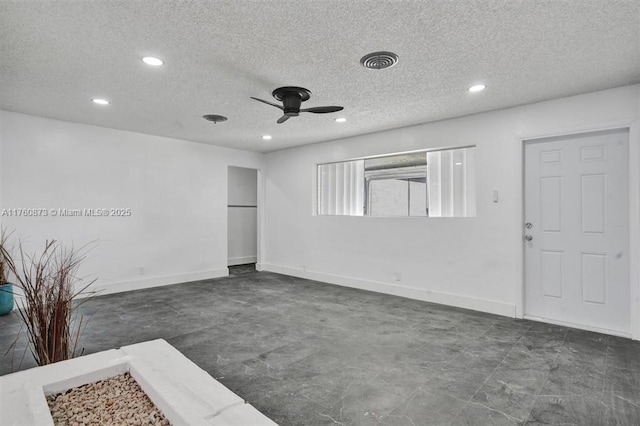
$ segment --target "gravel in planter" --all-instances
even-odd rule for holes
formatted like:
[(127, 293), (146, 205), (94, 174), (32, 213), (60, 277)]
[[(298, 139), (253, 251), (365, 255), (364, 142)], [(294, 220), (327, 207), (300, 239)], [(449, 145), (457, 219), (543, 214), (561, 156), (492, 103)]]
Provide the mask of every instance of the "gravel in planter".
[(62, 393), (50, 396), (47, 399), (55, 426), (95, 425), (157, 425), (168, 426), (170, 423), (148, 397), (129, 373), (124, 374), (100, 381), (75, 388)]

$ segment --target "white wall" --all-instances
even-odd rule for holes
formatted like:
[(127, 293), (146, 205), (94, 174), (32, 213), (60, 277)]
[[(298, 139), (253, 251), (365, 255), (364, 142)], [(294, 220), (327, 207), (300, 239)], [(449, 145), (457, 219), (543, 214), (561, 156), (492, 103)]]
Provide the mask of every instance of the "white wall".
[[(640, 86), (636, 85), (503, 110), (366, 135), (267, 154), (266, 199), (266, 253), (261, 268), (341, 284), (450, 304), (511, 316), (521, 316), (523, 276), (522, 245), (522, 138), (589, 130), (633, 123), (637, 129)], [(413, 150), (476, 145), (477, 218), (391, 218), (320, 216), (314, 214), (316, 164), (368, 156)], [(636, 205), (633, 228), (638, 228), (638, 184), (633, 185), (632, 204)], [(635, 312), (640, 308), (638, 275), (633, 274)], [(640, 168), (639, 150), (632, 150), (632, 167)], [(639, 133), (632, 128), (631, 144), (637, 146), (640, 142)], [(499, 190), (500, 202), (492, 203), (493, 189)], [(638, 333), (640, 317), (633, 320)]]
[[(3, 160), (2, 162), (3, 156), (3, 152), (2, 145), (3, 147), (2, 139), (1, 135), (3, 134), (3, 121), (0, 117), (0, 209), (2, 209), (4, 205), (3, 203), (2, 190), (3, 185), (2, 184), (2, 178)], [(3, 222), (3, 218), (0, 214), (0, 226)]]
[(131, 208), (131, 217), (2, 217), (2, 224), (16, 231), (15, 235), (27, 239), (27, 250), (41, 249), (46, 239), (58, 239), (69, 245), (79, 246), (93, 241), (97, 244), (80, 272), (100, 279), (96, 286), (108, 292), (222, 276), (227, 274), (227, 169), (229, 165), (260, 169), (263, 165), (263, 155), (172, 139), (42, 118), (7, 112), (0, 112), (2, 208), (82, 209), (87, 208)]
[(251, 263), (255, 263), (257, 259), (257, 204), (258, 200), (257, 183), (257, 170), (230, 166), (228, 170), (228, 266)]
[[(263, 155), (181, 141), (0, 111), (0, 204), (2, 208), (132, 208), (132, 217), (91, 217), (1, 218), (1, 223), (27, 239), (27, 249), (40, 248), (47, 237), (78, 245), (98, 241), (82, 272), (99, 278), (98, 287), (113, 291), (220, 276), (227, 273), (227, 166), (261, 169), (258, 202), (265, 207), (265, 230), (259, 213), (261, 268), (336, 283), (507, 315), (522, 315), (522, 139), (633, 124), (630, 131), (632, 308), (634, 337), (640, 339), (640, 131), (639, 126), (640, 86), (636, 85), (509, 109), (318, 144)], [(386, 153), (477, 144), (477, 218), (381, 218), (314, 215), (316, 190), (316, 164)], [(492, 190), (500, 190), (500, 203), (492, 203)]]

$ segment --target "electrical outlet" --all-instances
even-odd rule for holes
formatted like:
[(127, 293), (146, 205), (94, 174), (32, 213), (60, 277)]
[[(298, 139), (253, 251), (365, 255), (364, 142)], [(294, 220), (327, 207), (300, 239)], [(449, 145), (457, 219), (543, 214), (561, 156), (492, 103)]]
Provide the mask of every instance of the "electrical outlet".
[(143, 266), (139, 266), (138, 269), (138, 274), (141, 275), (145, 275), (145, 268)]
[(394, 272), (394, 278), (396, 282), (400, 282), (402, 278), (400, 273), (398, 272)]

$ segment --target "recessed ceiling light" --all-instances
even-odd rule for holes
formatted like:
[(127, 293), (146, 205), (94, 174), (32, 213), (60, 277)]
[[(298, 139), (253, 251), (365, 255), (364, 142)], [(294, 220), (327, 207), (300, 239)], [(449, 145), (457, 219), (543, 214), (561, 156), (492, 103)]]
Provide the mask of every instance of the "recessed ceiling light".
[(455, 165), (459, 165), (458, 166), (463, 164), (461, 163), (463, 162), (456, 162)]
[(347, 119), (343, 117), (339, 117), (341, 118), (337, 118), (336, 117), (335, 122), (339, 123), (343, 123), (347, 121)]
[(160, 66), (164, 64), (164, 63), (161, 59), (153, 57), (143, 57), (142, 60), (145, 63), (152, 66)]
[(108, 100), (99, 98), (92, 98), (92, 102), (99, 105), (109, 105), (110, 103)]
[(486, 85), (482, 84), (478, 84), (470, 87), (469, 87), (468, 91), (471, 92), (479, 92), (485, 89), (486, 87)]
[(272, 136), (268, 135), (263, 135), (262, 138), (264, 140), (271, 140), (272, 138)]

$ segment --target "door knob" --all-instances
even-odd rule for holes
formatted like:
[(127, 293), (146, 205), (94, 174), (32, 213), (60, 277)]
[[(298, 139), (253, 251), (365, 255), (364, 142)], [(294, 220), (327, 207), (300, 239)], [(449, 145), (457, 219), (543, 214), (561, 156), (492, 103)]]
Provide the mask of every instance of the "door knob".
[(533, 240), (533, 236), (531, 235), (525, 235), (525, 240), (527, 241), (531, 241)]

